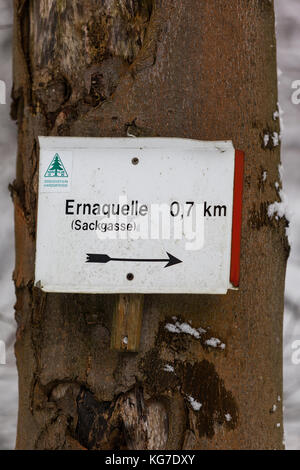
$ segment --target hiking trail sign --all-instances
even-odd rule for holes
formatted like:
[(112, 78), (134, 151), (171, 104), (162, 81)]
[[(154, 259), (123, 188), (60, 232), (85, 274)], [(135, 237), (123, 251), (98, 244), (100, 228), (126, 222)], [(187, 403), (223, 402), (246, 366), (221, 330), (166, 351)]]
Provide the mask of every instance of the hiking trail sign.
[(47, 292), (86, 293), (176, 293), (225, 294), (228, 289), (239, 287), (239, 276), (243, 169), (244, 156), (242, 152), (235, 151), (231, 142), (204, 142), (186, 139), (168, 138), (88, 138), (40, 137), (39, 182), (35, 285)]

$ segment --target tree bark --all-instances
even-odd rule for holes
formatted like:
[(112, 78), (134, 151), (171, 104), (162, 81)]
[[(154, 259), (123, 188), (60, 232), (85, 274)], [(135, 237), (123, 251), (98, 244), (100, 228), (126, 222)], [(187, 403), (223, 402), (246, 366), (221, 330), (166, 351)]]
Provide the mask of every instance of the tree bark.
[[(282, 409), (282, 326), (285, 271), (289, 248), (285, 233), (285, 218), (268, 218), (268, 204), (281, 200), (274, 183), (279, 180), (280, 149), (271, 137), (273, 132), (279, 132), (279, 122), (272, 117), (277, 105), (277, 81), (273, 2), (268, 0), (108, 0), (14, 0), (15, 18), (14, 51), (14, 78), (12, 116), (18, 123), (18, 154), (16, 179), (11, 188), (15, 206), (16, 264), (14, 275), (17, 299), (15, 308), (18, 325), (16, 347), (20, 394), (17, 442), (17, 449), (277, 449), (283, 448)], [(33, 287), (38, 173), (38, 135), (118, 137), (127, 135), (177, 137), (205, 140), (233, 140), (235, 147), (246, 152), (240, 289), (221, 296), (197, 295), (145, 295), (140, 350), (137, 354), (111, 352), (110, 347), (112, 318), (119, 296), (46, 294)], [(186, 334), (169, 332), (165, 324), (177, 322), (189, 322), (193, 328), (204, 328), (207, 332), (199, 338)], [(220, 338), (226, 349), (208, 346), (205, 341), (212, 337)], [(202, 405), (198, 412), (193, 405), (193, 399)], [(265, 134), (270, 135), (269, 144), (264, 143)]]

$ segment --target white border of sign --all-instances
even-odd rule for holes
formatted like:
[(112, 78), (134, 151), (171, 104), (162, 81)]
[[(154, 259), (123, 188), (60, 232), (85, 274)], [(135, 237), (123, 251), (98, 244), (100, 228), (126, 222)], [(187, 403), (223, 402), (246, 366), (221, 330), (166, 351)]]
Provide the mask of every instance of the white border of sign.
[[(221, 141), (211, 142), (174, 138), (97, 138), (57, 137), (39, 137), (41, 156), (39, 186), (39, 201), (46, 198), (42, 193), (52, 193), (69, 192), (72, 188), (72, 179), (73, 151), (105, 150), (114, 149), (131, 151), (143, 151), (159, 149), (166, 150), (176, 150), (181, 149), (185, 151), (208, 150), (214, 149), (221, 153), (234, 152), (231, 141)], [(235, 151), (234, 171), (232, 185), (232, 204), (233, 208), (232, 229), (231, 252), (229, 252), (228, 279), (227, 286), (206, 289), (202, 288), (197, 292), (194, 287), (190, 290), (184, 287), (164, 289), (148, 288), (135, 287), (133, 282), (126, 287), (117, 284), (110, 288), (106, 286), (102, 287), (73, 285), (67, 281), (64, 285), (46, 282), (47, 275), (43, 265), (43, 257), (38, 255), (42, 250), (40, 238), (41, 208), (38, 209), (37, 253), (35, 285), (48, 292), (97, 293), (199, 293), (225, 294), (228, 289), (236, 289), (239, 285), (240, 240), (241, 224), (242, 184), (243, 176), (243, 152)], [(56, 165), (62, 172), (65, 170), (62, 161), (66, 164), (68, 171), (66, 184), (61, 184), (45, 185), (45, 176), (50, 167), (49, 163), (57, 151), (61, 158)]]

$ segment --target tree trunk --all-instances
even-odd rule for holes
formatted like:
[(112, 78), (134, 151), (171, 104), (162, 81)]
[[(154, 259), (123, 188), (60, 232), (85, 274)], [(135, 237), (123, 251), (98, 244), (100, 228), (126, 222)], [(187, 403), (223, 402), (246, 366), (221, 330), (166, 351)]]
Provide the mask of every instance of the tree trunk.
[[(16, 315), (18, 326), (16, 348), (20, 392), (17, 449), (279, 449), (283, 447), (282, 410), (282, 327), (285, 269), (289, 248), (285, 233), (285, 218), (268, 217), (268, 205), (281, 199), (274, 183), (279, 180), (280, 150), (272, 132), (279, 132), (279, 122), (272, 117), (277, 105), (277, 80), (273, 1), (269, 0), (214, 0), (56, 0), (14, 0), (15, 10), (13, 116), (19, 127), (17, 177), (11, 188), (15, 206), (16, 264), (14, 275), (17, 296)], [(38, 135), (118, 137), (127, 135), (177, 137), (205, 140), (233, 140), (235, 147), (246, 152), (240, 288), (225, 295), (145, 295), (140, 350), (137, 354), (111, 352), (110, 347), (112, 320), (118, 296), (46, 294), (33, 287), (38, 173)], [(170, 333), (165, 324), (177, 321), (181, 324), (188, 320), (193, 328), (204, 328), (208, 332), (200, 338), (183, 333)], [(226, 345), (225, 349), (208, 346), (205, 341), (212, 337), (218, 338)]]

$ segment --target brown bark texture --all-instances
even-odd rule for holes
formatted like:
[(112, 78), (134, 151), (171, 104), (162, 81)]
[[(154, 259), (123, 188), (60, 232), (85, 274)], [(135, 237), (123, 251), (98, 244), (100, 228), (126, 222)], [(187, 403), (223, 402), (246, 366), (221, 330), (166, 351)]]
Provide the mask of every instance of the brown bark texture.
[[(281, 151), (271, 138), (265, 148), (262, 136), (279, 131), (279, 121), (272, 118), (277, 106), (277, 81), (273, 2), (268, 0), (14, 0), (14, 77), (12, 115), (18, 125), (18, 153), (16, 178), (11, 187), (15, 208), (16, 258), (14, 276), (17, 299), (15, 308), (18, 326), (16, 348), (20, 392), (17, 443), (19, 449), (282, 449), (282, 327), (285, 269), (289, 248), (285, 233), (286, 220), (267, 217), (268, 204), (281, 200), (276, 185)], [(177, 137), (205, 140), (233, 140), (235, 147), (246, 152), (244, 187), (240, 289), (224, 295), (145, 295), (139, 353), (110, 351), (112, 319), (119, 296), (46, 294), (33, 287), (38, 173), (38, 135), (117, 137), (130, 135)], [(166, 329), (166, 323), (176, 324), (175, 316), (180, 324), (189, 321), (192, 328), (204, 328), (207, 333), (194, 336)], [(227, 348), (211, 347), (205, 342), (212, 337), (218, 338)], [(194, 409), (192, 399), (202, 404), (200, 410)]]

